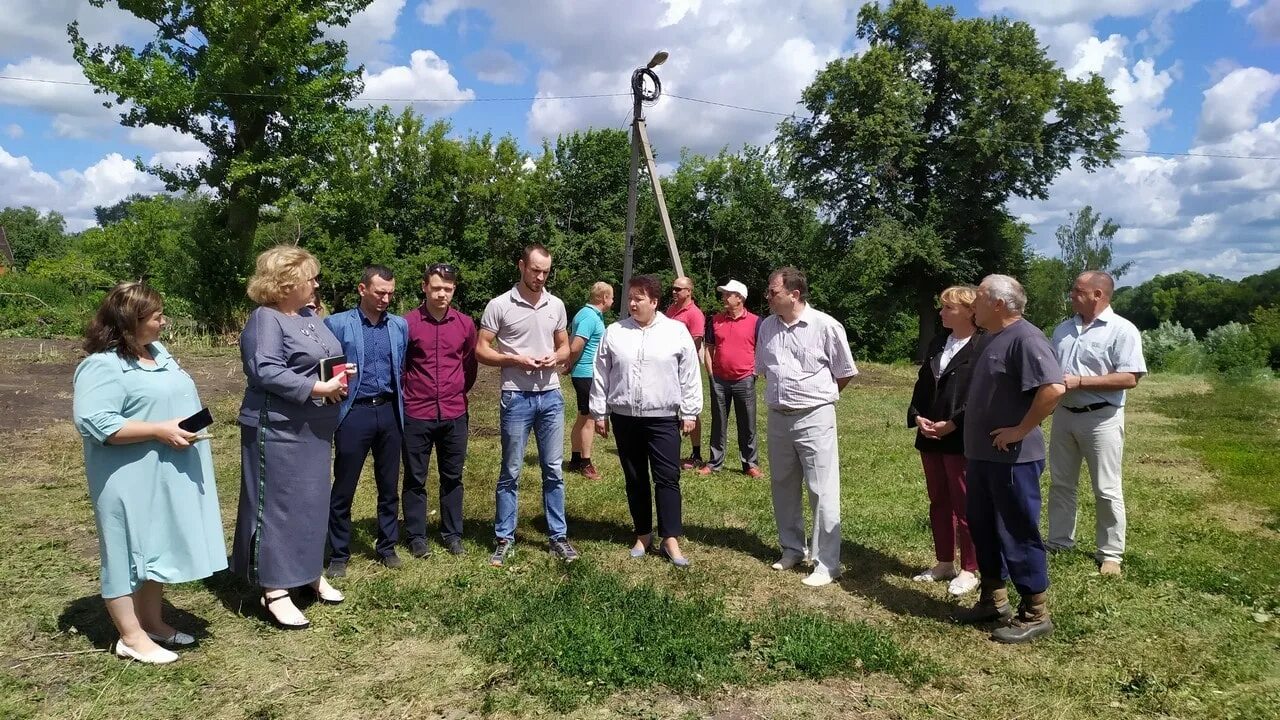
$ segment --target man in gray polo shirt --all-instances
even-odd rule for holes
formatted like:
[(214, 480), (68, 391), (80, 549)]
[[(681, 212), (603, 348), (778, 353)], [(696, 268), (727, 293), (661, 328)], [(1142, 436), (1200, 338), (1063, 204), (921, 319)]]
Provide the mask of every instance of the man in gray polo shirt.
[(535, 435), (541, 469), (543, 502), (549, 533), (549, 552), (566, 563), (576, 560), (579, 554), (567, 540), (562, 464), (564, 423), (564, 406), (557, 369), (567, 361), (570, 352), (565, 304), (544, 288), (553, 261), (545, 247), (535, 244), (526, 247), (519, 262), (520, 280), (510, 291), (490, 300), (482, 316), (475, 354), (479, 362), (501, 368), (502, 380), (500, 410), (502, 464), (496, 490), (495, 549), (489, 563), (498, 568), (505, 563), (513, 549), (516, 528), (518, 483), (530, 431)]
[(1051, 340), (1065, 375), (1067, 392), (1054, 414), (1049, 453), (1051, 483), (1048, 504), (1049, 520), (1047, 545), (1051, 550), (1071, 548), (1075, 543), (1078, 486), (1082, 459), (1088, 465), (1096, 502), (1096, 560), (1102, 575), (1118, 575), (1125, 546), (1126, 517), (1121, 478), (1125, 428), (1124, 411), (1127, 390), (1135, 387), (1146, 370), (1139, 330), (1130, 322), (1116, 314), (1110, 305), (1115, 282), (1107, 272), (1087, 271), (1076, 279), (1069, 297), (1075, 314), (1056, 327)]
[[(791, 569), (810, 556), (814, 562), (813, 572), (802, 581), (812, 587), (827, 585), (840, 576), (841, 513), (839, 464), (835, 405), (842, 390), (857, 372), (843, 326), (830, 316), (809, 306), (806, 275), (791, 266), (771, 272), (766, 293), (772, 314), (761, 324), (756, 353), (756, 372), (766, 378), (767, 431), (772, 497), (782, 556), (772, 567), (777, 570)], [(813, 513), (812, 545), (806, 549), (802, 493), (806, 487)]]

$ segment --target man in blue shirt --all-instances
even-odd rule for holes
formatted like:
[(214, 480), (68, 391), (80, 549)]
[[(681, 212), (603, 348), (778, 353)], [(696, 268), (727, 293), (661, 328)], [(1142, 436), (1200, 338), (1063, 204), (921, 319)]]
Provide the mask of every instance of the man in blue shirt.
[[(398, 486), (403, 439), (402, 370), (407, 344), (407, 323), (403, 318), (386, 312), (396, 292), (394, 274), (389, 268), (373, 264), (365, 269), (357, 289), (360, 297), (358, 307), (325, 318), (325, 323), (340, 341), (348, 363), (355, 363), (357, 372), (350, 380), (349, 389), (339, 414), (339, 423), (335, 438), (334, 482), (330, 501), (329, 540), (331, 555), (327, 571), (329, 577), (344, 577), (350, 552), (352, 502), (365, 459), (372, 449), (377, 490), (378, 538), (375, 550), (381, 563), (392, 569), (402, 564), (394, 548), (399, 539), (399, 497)], [(426, 557), (430, 552), (425, 539), (419, 539), (409, 547), (414, 557)]]
[(567, 363), (575, 392), (578, 415), (571, 434), (572, 456), (566, 470), (579, 472), (589, 479), (598, 480), (601, 476), (590, 460), (594, 429), (589, 407), (589, 398), (597, 350), (605, 331), (604, 312), (611, 308), (614, 300), (614, 291), (608, 283), (596, 281), (591, 290), (589, 301), (575, 316), (571, 325), (571, 338), (570, 357)]

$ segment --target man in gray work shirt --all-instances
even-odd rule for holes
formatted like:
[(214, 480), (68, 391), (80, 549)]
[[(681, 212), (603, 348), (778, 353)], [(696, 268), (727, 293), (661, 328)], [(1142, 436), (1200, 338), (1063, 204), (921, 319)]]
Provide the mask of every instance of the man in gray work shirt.
[[(814, 562), (813, 572), (802, 581), (812, 587), (827, 585), (840, 576), (841, 513), (839, 464), (835, 406), (841, 391), (857, 372), (843, 326), (830, 316), (809, 306), (806, 276), (794, 267), (783, 267), (770, 274), (766, 295), (772, 313), (761, 325), (756, 354), (756, 371), (766, 378), (767, 431), (772, 497), (782, 556), (772, 567), (777, 570), (791, 569), (810, 556)], [(813, 515), (812, 545), (806, 550), (802, 495), (806, 486)]]

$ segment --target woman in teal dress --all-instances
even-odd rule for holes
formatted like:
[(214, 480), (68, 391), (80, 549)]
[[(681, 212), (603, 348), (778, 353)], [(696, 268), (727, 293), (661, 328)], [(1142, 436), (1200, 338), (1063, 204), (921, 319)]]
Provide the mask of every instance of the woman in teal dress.
[(161, 615), (163, 584), (199, 580), (228, 567), (210, 449), (197, 434), (180, 429), (178, 423), (203, 408), (193, 381), (158, 340), (165, 321), (161, 295), (143, 283), (123, 283), (109, 292), (87, 329), (84, 347), (88, 354), (74, 375), (74, 423), (83, 438), (85, 467), (98, 531), (101, 567), (101, 592), (110, 616), (121, 636), (114, 649), (116, 655), (154, 664), (173, 662), (179, 656), (160, 645), (179, 646), (192, 644), (195, 638), (166, 624)]

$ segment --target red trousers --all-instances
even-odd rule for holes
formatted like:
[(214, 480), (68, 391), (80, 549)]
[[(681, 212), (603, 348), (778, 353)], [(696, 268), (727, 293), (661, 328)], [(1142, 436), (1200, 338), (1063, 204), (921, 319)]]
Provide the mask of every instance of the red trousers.
[(958, 548), (962, 570), (974, 572), (978, 569), (975, 551), (969, 530), (966, 512), (966, 458), (959, 454), (920, 452), (929, 500), (929, 513), (937, 560), (941, 562), (953, 562)]

